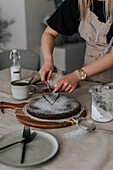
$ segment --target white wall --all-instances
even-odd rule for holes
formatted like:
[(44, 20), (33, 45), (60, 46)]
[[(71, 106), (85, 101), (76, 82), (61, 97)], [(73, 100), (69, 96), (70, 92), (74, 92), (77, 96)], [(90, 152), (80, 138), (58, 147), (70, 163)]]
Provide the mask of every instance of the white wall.
[(53, 0), (0, 0), (0, 14), (1, 18), (8, 19), (14, 18), (15, 19), (15, 23), (11, 25), (7, 28), (7, 32), (9, 32), (13, 35), (12, 36), (10, 39), (11, 41), (6, 44), (4, 48), (7, 50), (9, 49), (9, 50), (14, 48), (21, 49), (29, 49), (38, 52), (38, 46), (40, 46), (40, 42), (41, 36), (45, 28), (42, 24), (41, 22), (45, 15), (51, 15), (55, 9), (55, 6)]
[(12, 17), (15, 21), (15, 23), (11, 25), (7, 28), (7, 32), (9, 32), (13, 35), (12, 36), (10, 39), (11, 41), (6, 43), (5, 47), (3, 48), (7, 49), (18, 48), (22, 49), (20, 48), (26, 49), (27, 47), (27, 43), (26, 30), (25, 13), (25, 7), (24, 0), (0, 0), (0, 15), (2, 19), (5, 19), (10, 20)]
[(30, 49), (34, 49), (32, 50), (37, 51), (37, 48), (40, 44), (41, 36), (45, 28), (45, 27), (42, 23), (43, 18), (47, 15), (51, 15), (55, 9), (55, 7), (53, 1), (53, 0), (52, 1), (44, 0), (25, 0), (26, 11), (27, 27), (28, 47)]

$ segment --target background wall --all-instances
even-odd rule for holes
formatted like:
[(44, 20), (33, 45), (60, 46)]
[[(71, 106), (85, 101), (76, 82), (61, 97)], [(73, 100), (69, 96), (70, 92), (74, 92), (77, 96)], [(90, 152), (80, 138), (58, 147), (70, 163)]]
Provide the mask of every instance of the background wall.
[(0, 15), (2, 19), (10, 20), (12, 17), (15, 21), (15, 23), (9, 26), (6, 30), (6, 31), (11, 33), (12, 35), (11, 39), (10, 40), (12, 41), (5, 43), (7, 44), (3, 47), (6, 49), (19, 48), (27, 48), (27, 42), (26, 31), (25, 10), (25, 4), (23, 0), (0, 0)]
[(14, 48), (19, 49), (29, 49), (37, 52), (38, 53), (39, 53), (38, 46), (40, 46), (40, 42), (41, 36), (45, 28), (45, 27), (42, 23), (43, 18), (47, 15), (51, 15), (55, 9), (55, 6), (53, 1), (51, 0), (0, 0), (0, 15), (2, 19), (9, 19), (13, 18), (15, 21), (15, 23), (11, 25), (7, 28), (7, 32), (9, 32), (13, 35), (12, 36), (9, 43), (8, 41), (4, 47), (5, 50), (10, 50)]
[(26, 14), (27, 33), (28, 40), (28, 44), (27, 44), (29, 49), (34, 49), (32, 50), (37, 51), (37, 46), (41, 45), (40, 44), (41, 36), (45, 28), (46, 27), (42, 24), (42, 20), (43, 20), (45, 16), (50, 15), (52, 14), (55, 9), (55, 4), (54, 6), (53, 0), (52, 1), (44, 0), (25, 0)]
[[(15, 23), (9, 26), (6, 31), (11, 33), (12, 37), (10, 38), (10, 42), (7, 42), (3, 48), (5, 49), (3, 50), (10, 50), (15, 48), (18, 49), (28, 49), (33, 51), (37, 53), (40, 57), (41, 64), (42, 66), (42, 58), (43, 58), (40, 46), (42, 34), (46, 26), (42, 23), (42, 22), (45, 17), (45, 16), (49, 16), (56, 10), (55, 5), (53, 0), (0, 0), (0, 17), (7, 20), (14, 19)], [(55, 48), (53, 55), (53, 56), (55, 63), (56, 68), (61, 69), (65, 71), (70, 72), (76, 69), (82, 65), (84, 56), (85, 46), (84, 42), (81, 43), (77, 42), (78, 43), (67, 44), (61, 47)], [(61, 42), (62, 36), (60, 35), (58, 39), (57, 37), (56, 43), (57, 47)], [(68, 40), (69, 42), (69, 37)]]

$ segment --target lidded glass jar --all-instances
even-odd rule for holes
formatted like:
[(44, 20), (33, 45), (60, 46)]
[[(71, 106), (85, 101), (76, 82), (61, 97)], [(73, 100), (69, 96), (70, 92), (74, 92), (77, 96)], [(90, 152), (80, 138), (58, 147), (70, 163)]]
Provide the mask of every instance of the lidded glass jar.
[(11, 50), (10, 55), (10, 57), (9, 55), (11, 62), (12, 60), (12, 65), (10, 69), (11, 69), (11, 81), (20, 80), (21, 78), (21, 67), (19, 61), (20, 57), (19, 53), (16, 49), (12, 49), (14, 50)]

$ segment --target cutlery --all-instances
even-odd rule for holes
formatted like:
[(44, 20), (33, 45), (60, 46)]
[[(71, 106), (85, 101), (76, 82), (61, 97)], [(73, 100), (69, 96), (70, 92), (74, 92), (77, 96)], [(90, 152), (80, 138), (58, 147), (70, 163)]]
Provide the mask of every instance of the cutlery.
[(29, 125), (25, 125), (24, 128), (22, 137), (26, 139), (25, 140), (23, 143), (22, 153), (21, 158), (21, 164), (24, 163), (25, 154), (26, 150), (27, 139), (29, 139), (30, 135), (30, 126)]
[(48, 94), (44, 94), (43, 96), (52, 106), (54, 104), (59, 97), (59, 93), (50, 93)]
[(50, 89), (49, 79), (46, 84), (48, 89)]
[(31, 82), (34, 78), (33, 76), (29, 82), (30, 85), (31, 83)]
[[(22, 139), (22, 140), (14, 142), (1, 148), (0, 147), (0, 151), (12, 146), (18, 144), (18, 143), (22, 143), (27, 139)], [(33, 139), (37, 134), (36, 132), (33, 132), (27, 140), (26, 142), (28, 143), (32, 141)]]

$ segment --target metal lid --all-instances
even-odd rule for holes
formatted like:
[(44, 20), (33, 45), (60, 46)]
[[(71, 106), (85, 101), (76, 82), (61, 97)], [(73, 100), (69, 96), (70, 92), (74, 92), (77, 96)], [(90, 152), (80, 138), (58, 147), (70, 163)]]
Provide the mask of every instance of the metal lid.
[(108, 82), (110, 83), (104, 83), (103, 86), (105, 89), (113, 89), (113, 82)]
[(11, 50), (10, 55), (10, 60), (12, 60), (16, 59), (16, 60), (20, 59), (20, 57), (19, 53), (16, 49), (12, 49), (14, 50)]

